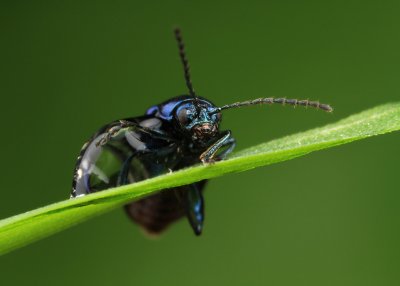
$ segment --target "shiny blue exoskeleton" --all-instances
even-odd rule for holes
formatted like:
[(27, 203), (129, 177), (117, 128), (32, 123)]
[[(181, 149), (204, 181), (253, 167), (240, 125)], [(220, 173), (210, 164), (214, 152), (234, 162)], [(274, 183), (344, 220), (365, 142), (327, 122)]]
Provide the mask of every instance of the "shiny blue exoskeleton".
[[(202, 161), (206, 163), (211, 161), (224, 159), (233, 149), (235, 142), (228, 131), (220, 132), (218, 128), (221, 117), (220, 113), (214, 113), (217, 108), (209, 101), (199, 97), (195, 100), (190, 96), (179, 96), (149, 109), (144, 116), (119, 120), (105, 126), (85, 144), (77, 161), (73, 185), (72, 198), (103, 190), (111, 187), (135, 182), (164, 173), (186, 167)], [(130, 204), (126, 206), (126, 211), (131, 218), (151, 233), (157, 233), (163, 230), (168, 224), (186, 214), (196, 234), (201, 234), (204, 218), (204, 203), (202, 192), (205, 181), (171, 189)], [(227, 148), (217, 154), (218, 150), (223, 147)]]
[[(77, 197), (104, 190), (112, 187), (136, 182), (172, 171), (181, 169), (201, 162), (205, 164), (224, 159), (235, 148), (235, 141), (229, 130), (220, 131), (221, 115), (222, 110), (244, 106), (260, 104), (270, 104), (274, 103), (305, 106), (309, 106), (331, 112), (332, 108), (328, 105), (313, 101), (279, 98), (261, 98), (218, 107), (205, 98), (198, 97), (195, 93), (190, 79), (189, 68), (185, 53), (180, 31), (175, 30), (189, 94), (176, 97), (149, 108), (143, 116), (129, 118), (113, 122), (100, 129), (83, 147), (78, 158), (75, 169), (71, 197)], [(164, 190), (159, 193), (129, 204), (125, 206), (126, 212), (131, 219), (150, 233), (157, 234), (161, 232), (173, 222), (186, 215), (196, 235), (202, 232), (204, 220), (204, 205), (203, 192), (206, 180), (196, 183)]]

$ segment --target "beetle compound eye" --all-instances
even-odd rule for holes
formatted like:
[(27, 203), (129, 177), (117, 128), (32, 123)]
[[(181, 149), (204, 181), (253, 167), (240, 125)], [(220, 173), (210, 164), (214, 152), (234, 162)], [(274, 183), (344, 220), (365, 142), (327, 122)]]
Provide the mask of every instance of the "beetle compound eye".
[(191, 109), (185, 108), (183, 108), (178, 111), (177, 115), (179, 122), (183, 125), (185, 125), (191, 122), (193, 118), (193, 113)]

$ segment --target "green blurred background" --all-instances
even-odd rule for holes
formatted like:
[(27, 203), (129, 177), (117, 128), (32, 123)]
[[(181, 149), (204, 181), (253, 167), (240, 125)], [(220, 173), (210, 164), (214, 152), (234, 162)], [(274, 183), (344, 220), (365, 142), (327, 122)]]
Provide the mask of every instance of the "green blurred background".
[[(75, 159), (83, 142), (100, 126), (115, 119), (143, 114), (147, 107), (186, 92), (172, 28), (178, 25), (182, 28), (192, 69), (193, 83), (198, 93), (219, 105), (252, 98), (273, 96), (317, 99), (334, 105), (334, 114), (279, 106), (234, 110), (224, 113), (224, 128), (232, 130), (238, 142), (237, 150), (289, 134), (320, 126), (382, 103), (398, 101), (400, 97), (400, 1), (147, 1), (56, 1), (2, 1), (0, 5), (0, 55), (1, 135), (0, 148), (2, 152), (0, 218), (5, 217), (68, 198)], [(0, 258), (0, 284), (8, 285), (399, 285), (400, 277), (399, 224), (400, 220), (398, 166), (400, 134), (390, 134), (315, 153), (298, 159), (242, 173), (224, 176), (210, 181), (206, 194), (206, 224), (202, 237), (195, 237), (185, 219), (176, 224), (157, 240), (149, 240), (118, 210), (90, 221)]]

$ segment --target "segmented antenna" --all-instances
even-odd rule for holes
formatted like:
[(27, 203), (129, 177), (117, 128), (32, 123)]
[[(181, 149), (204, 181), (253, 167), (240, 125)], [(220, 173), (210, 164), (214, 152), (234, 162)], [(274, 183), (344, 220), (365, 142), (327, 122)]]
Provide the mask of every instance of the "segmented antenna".
[(299, 106), (310, 107), (322, 110), (328, 112), (332, 112), (333, 108), (330, 105), (321, 103), (317, 101), (301, 100), (294, 99), (278, 98), (259, 98), (253, 100), (238, 102), (220, 107), (211, 113), (216, 113), (226, 109), (235, 108), (253, 105), (270, 104), (277, 104), (286, 105), (286, 104), (294, 106)]
[(191, 81), (190, 72), (190, 66), (186, 56), (185, 49), (180, 29), (176, 28), (174, 31), (175, 35), (178, 45), (180, 57), (183, 65), (184, 70), (184, 74), (186, 82), (186, 84), (188, 88), (190, 96), (194, 97), (196, 101), (197, 106), (198, 104), (198, 100), (196, 95)]

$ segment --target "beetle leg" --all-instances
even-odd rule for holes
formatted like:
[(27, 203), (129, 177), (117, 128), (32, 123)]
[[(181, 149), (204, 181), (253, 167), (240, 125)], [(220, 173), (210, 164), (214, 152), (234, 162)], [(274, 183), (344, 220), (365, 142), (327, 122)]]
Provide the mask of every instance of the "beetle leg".
[(223, 146), (223, 147), (227, 146), (227, 149), (223, 150), (222, 152), (215, 156), (215, 159), (218, 161), (223, 160), (232, 152), (236, 145), (236, 141), (235, 138), (231, 137), (226, 140), (224, 145)]
[(106, 144), (123, 129), (128, 128), (132, 128), (137, 131), (141, 131), (142, 132), (150, 135), (156, 139), (159, 139), (167, 141), (173, 141), (172, 139), (163, 132), (138, 125), (137, 123), (126, 120), (119, 120), (118, 123), (117, 123), (106, 130), (105, 135), (96, 143), (96, 147), (103, 146)]
[(175, 140), (169, 136), (166, 132), (159, 130), (155, 129), (151, 129), (151, 128), (139, 125), (136, 123), (126, 119), (118, 121), (125, 127), (134, 127), (135, 130), (140, 131), (147, 134), (151, 136), (155, 139), (158, 139), (171, 142), (176, 142), (176, 140)]
[(164, 147), (160, 149), (149, 149), (137, 151), (133, 152), (130, 156), (126, 158), (122, 164), (122, 167), (119, 173), (117, 180), (117, 186), (128, 184), (128, 177), (131, 165), (133, 158), (140, 158), (140, 156), (147, 155), (147, 154), (163, 152), (165, 156), (166, 155), (175, 151), (176, 150), (176, 146), (175, 144), (171, 144), (171, 145)]
[(192, 184), (189, 189), (186, 193), (186, 201), (185, 201), (187, 216), (190, 223), (196, 235), (200, 235), (202, 231), (204, 220), (204, 200), (201, 191), (198, 189), (196, 184)]
[(138, 155), (138, 152), (135, 152), (132, 154), (127, 158), (125, 160), (119, 173), (117, 180), (117, 186), (119, 186), (124, 185), (128, 183), (128, 177), (131, 163), (133, 158)]
[(113, 137), (123, 128), (121, 125), (117, 125), (110, 127), (106, 132), (106, 134), (96, 143), (96, 147), (103, 146), (108, 143), (111, 139)]
[(228, 149), (227, 149), (220, 154), (220, 156), (217, 156), (217, 159), (224, 159), (228, 154), (232, 152), (232, 151), (235, 146), (235, 142), (234, 138), (231, 137), (231, 131), (228, 130), (223, 133), (223, 136), (219, 139), (200, 155), (200, 160), (204, 163), (211, 163), (215, 161), (214, 157), (215, 157), (217, 153), (222, 147), (229, 146)]

